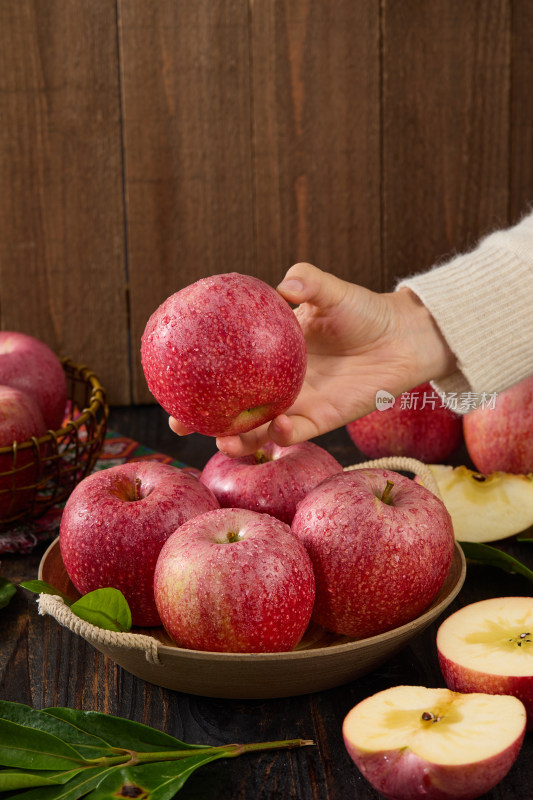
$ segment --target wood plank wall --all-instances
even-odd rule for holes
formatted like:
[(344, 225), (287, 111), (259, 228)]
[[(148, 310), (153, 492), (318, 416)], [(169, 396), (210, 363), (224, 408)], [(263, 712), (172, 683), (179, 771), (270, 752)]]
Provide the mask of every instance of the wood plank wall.
[(150, 402), (139, 360), (140, 338), (148, 316), (166, 296), (201, 276), (233, 270), (254, 274), (275, 285), (292, 263), (303, 259), (376, 290), (390, 290), (398, 277), (426, 267), (474, 244), (487, 230), (514, 222), (531, 203), (533, 172), (533, 3), (523, 0), (158, 0), (0, 0), (0, 326), (25, 331), (46, 341), (60, 354), (91, 365), (106, 386), (111, 404)]

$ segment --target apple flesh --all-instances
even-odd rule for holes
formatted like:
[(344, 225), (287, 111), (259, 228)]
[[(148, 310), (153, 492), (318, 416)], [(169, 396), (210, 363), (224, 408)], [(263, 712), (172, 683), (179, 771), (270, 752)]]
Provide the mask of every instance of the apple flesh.
[(55, 430), (59, 429), (64, 417), (67, 398), (67, 389), (65, 373), (58, 357), (45, 343), (27, 334), (3, 331), (0, 335), (0, 384), (11, 386), (27, 393), (35, 399), (40, 409), (47, 429)]
[(252, 455), (233, 459), (220, 452), (210, 458), (199, 479), (212, 490), (222, 507), (239, 507), (270, 514), (288, 524), (292, 522), (298, 502), (315, 486), (330, 475), (342, 472), (342, 465), (326, 450), (311, 442), (305, 442), (285, 447), (281, 447), (272, 442), (268, 442)]
[(83, 594), (102, 587), (114, 587), (122, 591), (131, 608), (133, 624), (139, 626), (161, 625), (153, 593), (153, 576), (158, 555), (166, 539), (182, 524), (194, 516), (218, 507), (217, 499), (195, 476), (168, 464), (148, 460), (140, 462), (130, 462), (93, 473), (78, 484), (67, 501), (60, 523), (60, 546), (64, 565), (74, 586)]
[(385, 469), (354, 469), (326, 479), (307, 494), (299, 504), (291, 527), (309, 553), (315, 573), (316, 597), (313, 618), (315, 622), (336, 633), (358, 638), (373, 636), (411, 621), (427, 608), (437, 595), (449, 571), (455, 546), (451, 518), (443, 502), (427, 489), (404, 476)]
[(525, 710), (522, 703), (514, 697), (480, 693), (462, 694), (445, 689), (414, 686), (396, 686), (373, 695), (357, 704), (347, 715), (343, 724), (343, 737), (348, 753), (363, 775), (379, 793), (390, 800), (474, 800), (489, 791), (505, 777), (519, 754), (525, 733)]
[(203, 514), (187, 522), (170, 537), (161, 550), (155, 570), (154, 589), (158, 611), (167, 632), (179, 646), (196, 650), (226, 652), (279, 652), (293, 649), (301, 639), (309, 623), (314, 599), (314, 578), (311, 562), (305, 550), (286, 524), (269, 515), (244, 509), (223, 508)]
[(522, 701), (527, 711), (529, 730), (533, 729), (533, 597), (505, 597), (487, 599), (467, 605), (449, 616), (439, 627), (437, 635), (437, 648), (440, 667), (447, 686), (456, 691), (513, 695)]
[(463, 421), (464, 437), (467, 450), (476, 468), (481, 472), (487, 474), (497, 471), (525, 474), (533, 472), (533, 375), (498, 394), (494, 407), (488, 405), (484, 407), (480, 406), (466, 415)]
[(464, 466), (455, 467), (431, 464), (429, 467), (436, 481), (443, 500), (451, 515), (456, 539), (467, 542), (488, 542), (510, 537), (533, 525), (533, 475), (520, 475), (502, 472), (494, 472), (487, 475), (473, 471)]
[(170, 296), (149, 318), (142, 338), (141, 355), (143, 369), (150, 391), (166, 411), (189, 429), (206, 435), (219, 436), (246, 432), (286, 411), (294, 402), (302, 386), (306, 367), (306, 348), (302, 331), (290, 306), (273, 288), (257, 278), (237, 273), (226, 273), (201, 279)]
[(383, 410), (376, 410), (346, 425), (349, 436), (360, 451), (371, 459), (392, 456), (403, 456), (415, 458), (425, 463), (437, 463), (446, 459), (462, 443), (462, 424), (461, 417), (441, 404), (440, 398), (429, 383), (425, 383), (402, 395), (408, 402), (404, 408), (399, 397), (393, 405)]
[[(38, 478), (38, 464), (34, 447), (13, 450), (0, 456), (0, 520), (6, 520), (19, 512), (31, 502), (34, 492), (32, 486)], [(34, 437), (38, 438), (46, 434), (46, 426), (36, 400), (30, 395), (13, 387), (0, 385), (0, 448), (13, 447), (14, 442), (20, 445)]]

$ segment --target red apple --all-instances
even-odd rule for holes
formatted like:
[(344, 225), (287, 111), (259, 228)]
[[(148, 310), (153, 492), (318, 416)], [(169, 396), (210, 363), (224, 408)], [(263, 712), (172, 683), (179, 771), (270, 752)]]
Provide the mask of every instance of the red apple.
[(346, 716), (343, 726), (343, 737), (348, 753), (363, 775), (382, 796), (392, 800), (474, 800), (489, 791), (505, 777), (519, 754), (525, 734), (525, 710), (522, 703), (514, 697), (485, 694), (459, 694), (446, 689), (415, 686), (396, 686), (377, 693), (357, 704)]
[(311, 489), (327, 477), (343, 471), (340, 463), (324, 449), (311, 442), (305, 442), (285, 447), (281, 447), (270, 441), (252, 455), (232, 459), (219, 451), (208, 461), (199, 479), (213, 491), (222, 507), (239, 507), (270, 514), (287, 523), (291, 523), (298, 503)]
[(2, 331), (0, 335), (0, 384), (8, 385), (21, 390), (32, 396), (36, 401), (41, 411), (47, 429), (55, 430), (59, 429), (63, 420), (67, 398), (67, 389), (65, 373), (58, 357), (45, 343), (27, 334)]
[(170, 296), (150, 317), (143, 334), (141, 351), (142, 363), (149, 389), (166, 411), (189, 429), (212, 436), (228, 435), (250, 430), (282, 413), (292, 405), (302, 385), (306, 367), (305, 340), (295, 316), (287, 302), (270, 286), (256, 278), (236, 273), (227, 273), (202, 279)]
[(91, 474), (78, 484), (67, 501), (60, 524), (60, 546), (64, 565), (74, 586), (83, 594), (98, 588), (111, 586), (121, 590), (130, 605), (134, 625), (145, 626), (160, 625), (153, 593), (153, 575), (159, 551), (168, 537), (183, 523), (196, 515), (218, 507), (217, 499), (196, 477), (171, 465), (149, 460), (122, 464)]
[(158, 611), (166, 630), (179, 646), (199, 650), (230, 652), (274, 652), (290, 650), (299, 642), (309, 623), (314, 599), (314, 578), (310, 560), (304, 548), (286, 524), (269, 515), (238, 508), (225, 508), (203, 514), (182, 525), (163, 546), (155, 569), (154, 590)]
[(378, 458), (390, 456), (404, 456), (418, 459), (426, 463), (435, 463), (443, 461), (462, 443), (462, 424), (461, 417), (442, 404), (441, 399), (429, 383), (425, 383), (408, 392), (404, 393), (393, 402), (366, 415), (350, 423), (346, 427), (351, 439), (361, 452), (370, 458)]
[(513, 695), (520, 699), (526, 708), (528, 717), (528, 729), (533, 730), (533, 597), (504, 597), (484, 600), (467, 605), (449, 616), (440, 626), (437, 633), (437, 646), (439, 663), (447, 686), (455, 691)]
[(466, 415), (463, 420), (465, 443), (469, 454), (476, 468), (483, 473), (498, 471), (527, 474), (533, 471), (533, 375), (497, 395), (494, 405), (480, 406)]
[(427, 608), (438, 593), (449, 571), (454, 551), (454, 536), (451, 518), (442, 501), (421, 485), (400, 474), (385, 469), (355, 469), (328, 478), (308, 493), (298, 506), (291, 528), (309, 552), (315, 573), (316, 597), (312, 620), (333, 632), (357, 638), (372, 636), (411, 621)]
[[(31, 487), (38, 478), (38, 470), (36, 456), (33, 446), (16, 450), (0, 455), (0, 519), (7, 519), (18, 512), (31, 502), (34, 491)], [(13, 443), (22, 444), (34, 437), (38, 438), (46, 434), (46, 426), (36, 400), (31, 396), (13, 387), (0, 385), (0, 447), (12, 447)]]

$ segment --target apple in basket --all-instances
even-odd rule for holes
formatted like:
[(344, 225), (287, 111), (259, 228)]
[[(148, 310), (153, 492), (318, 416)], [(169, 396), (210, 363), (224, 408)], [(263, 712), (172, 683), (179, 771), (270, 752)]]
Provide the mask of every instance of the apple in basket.
[(291, 650), (298, 644), (308, 626), (314, 602), (314, 576), (309, 556), (288, 525), (270, 515), (239, 508), (223, 508), (200, 515), (183, 524), (167, 541), (161, 549), (155, 570), (154, 590), (157, 607), (166, 630), (179, 646), (196, 650), (226, 652), (275, 652)]
[(161, 625), (154, 600), (153, 581), (155, 565), (161, 548), (168, 537), (181, 525), (192, 517), (218, 507), (218, 502), (210, 490), (199, 481), (197, 477), (176, 467), (156, 461), (145, 460), (125, 463), (93, 473), (81, 481), (75, 488), (66, 503), (60, 525), (60, 546), (64, 565), (73, 584), (83, 594), (101, 587), (114, 587), (122, 591), (131, 608), (133, 624), (139, 626)]
[(21, 444), (34, 437), (38, 438), (44, 435), (47, 429), (37, 402), (31, 395), (10, 386), (0, 385), (0, 447), (11, 447), (11, 452), (0, 455), (0, 519), (7, 519), (30, 502), (33, 492), (32, 486), (38, 478), (36, 457), (33, 447), (21, 449), (13, 448), (13, 443)]
[(35, 399), (40, 409), (47, 429), (54, 430), (59, 429), (64, 417), (67, 398), (66, 378), (59, 357), (43, 342), (25, 333), (2, 331), (0, 335), (0, 384), (8, 385), (26, 392)]
[(393, 471), (381, 469), (353, 469), (328, 478), (309, 492), (299, 504), (291, 527), (309, 553), (315, 572), (316, 596), (313, 618), (315, 622), (336, 633), (358, 638), (369, 637), (397, 627), (414, 619), (430, 605), (442, 587), (451, 565), (455, 544), (451, 517), (442, 501), (415, 481)]
[(295, 400), (303, 382), (306, 366), (306, 348), (302, 331), (290, 306), (272, 287), (254, 277), (237, 273), (226, 273), (201, 279), (168, 297), (148, 320), (142, 339), (141, 351), (142, 365), (149, 389), (164, 409), (188, 429), (211, 436), (231, 435), (249, 430), (287, 410)]
[(350, 437), (359, 450), (369, 458), (377, 458), (391, 456), (403, 456), (415, 458), (425, 463), (443, 461), (462, 443), (462, 421), (460, 416), (441, 404), (441, 399), (429, 383), (425, 383), (395, 399), (390, 396), (390, 403), (350, 423), (346, 427)]
[(533, 731), (533, 596), (492, 598), (479, 601), (465, 606), (449, 616), (440, 626), (437, 633), (437, 648), (440, 667), (447, 686), (451, 689), (462, 692), (482, 692), (513, 695), (520, 699), (526, 708), (528, 717), (528, 729)]
[(201, 474), (200, 480), (211, 489), (222, 507), (239, 507), (270, 514), (291, 525), (298, 502), (315, 486), (330, 475), (342, 472), (342, 466), (328, 451), (309, 441), (285, 447), (281, 447), (269, 441), (252, 455), (232, 459), (219, 451), (210, 458)]
[(343, 737), (348, 753), (362, 774), (383, 797), (394, 800), (473, 800), (488, 792), (505, 777), (519, 754), (525, 734), (525, 708), (518, 698), (481, 693), (461, 694), (445, 688), (429, 688), (418, 686), (396, 686), (377, 693), (361, 701), (347, 715), (343, 724)]
[(498, 394), (494, 405), (480, 406), (464, 416), (463, 423), (465, 442), (470, 457), (478, 470), (486, 474), (496, 471), (524, 474), (533, 472), (533, 375)]

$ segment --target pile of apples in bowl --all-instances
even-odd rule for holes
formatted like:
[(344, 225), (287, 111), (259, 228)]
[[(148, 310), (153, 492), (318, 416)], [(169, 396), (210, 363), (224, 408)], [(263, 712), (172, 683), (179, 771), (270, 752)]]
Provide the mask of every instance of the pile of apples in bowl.
[(5, 528), (39, 517), (54, 505), (65, 501), (77, 483), (90, 473), (102, 448), (107, 426), (108, 410), (104, 390), (95, 374), (84, 365), (77, 365), (69, 359), (61, 359), (43, 342), (26, 333), (2, 331), (0, 335), (0, 526)]
[[(199, 479), (183, 470), (157, 463), (130, 463), (90, 475), (78, 484), (64, 508), (59, 539), (44, 557), (39, 576), (67, 592), (83, 594), (106, 585), (121, 589), (129, 604), (136, 633), (104, 637), (87, 630), (88, 640), (134, 674), (168, 688), (215, 697), (280, 697), (327, 688), (354, 679), (383, 662), (437, 618), (459, 593), (465, 576), (465, 562), (446, 503), (424, 484), (424, 464), (416, 481), (381, 460), (345, 470), (328, 452), (310, 442), (281, 449), (270, 443), (249, 457), (232, 459), (219, 452), (206, 465)], [(255, 278), (231, 273), (203, 279), (169, 297), (149, 318), (142, 341), (142, 365), (150, 389), (163, 408), (186, 428), (211, 436), (246, 432), (288, 409), (300, 391), (306, 368), (305, 340), (292, 309), (273, 289)], [(399, 695), (394, 743), (384, 737), (374, 748), (372, 726), (346, 720), (344, 733), (349, 753), (374, 786), (378, 781), (370, 767), (395, 749), (415, 748), (402, 711), (414, 705), (427, 730), (464, 732), (469, 737), (468, 714), (447, 711), (462, 691), (458, 682), (445, 697), (420, 699), (413, 688)], [(474, 791), (488, 790), (487, 775), (499, 781), (520, 749), (530, 694), (523, 692), (523, 701), (514, 697), (509, 705), (508, 755), (497, 770), (482, 770)], [(458, 646), (452, 635), (441, 636), (445, 680), (466, 672), (456, 667)], [(435, 771), (437, 781), (459, 763), (458, 747), (451, 747)], [(436, 750), (417, 755), (411, 776), (425, 775)], [(484, 719), (501, 710), (490, 689), (482, 689)], [(379, 788), (388, 797), (417, 797), (410, 782), (404, 796), (385, 784)], [(475, 798), (479, 794), (427, 793), (422, 796)], [(519, 624), (504, 611), (499, 613), (504, 627)], [(144, 640), (155, 636), (157, 646), (147, 654)], [(474, 680), (465, 691), (477, 694)], [(474, 703), (473, 719), (481, 719)], [(137, 634), (143, 645), (131, 641)]]

